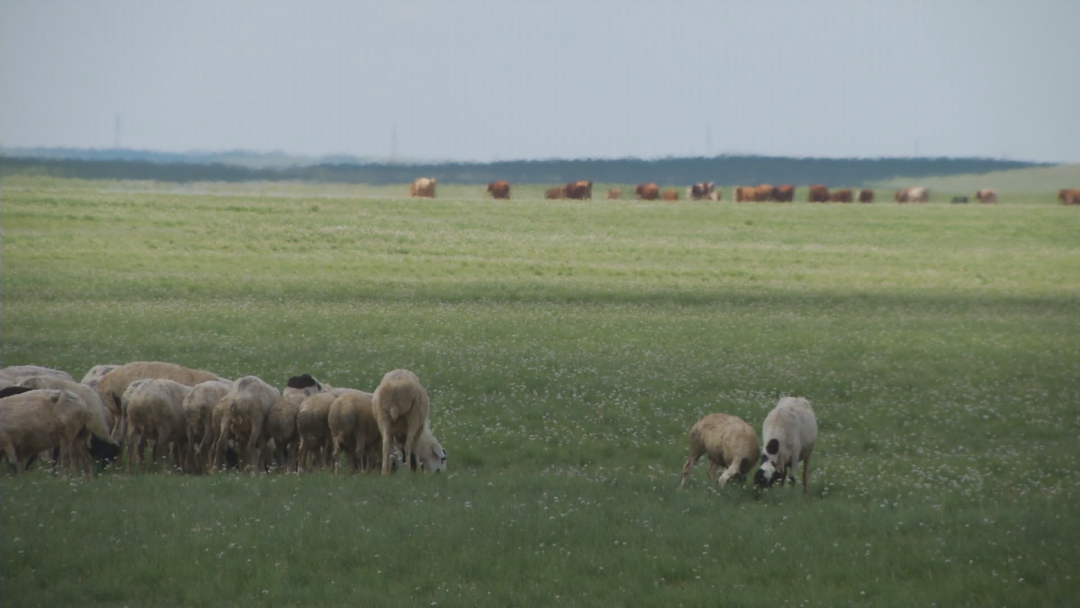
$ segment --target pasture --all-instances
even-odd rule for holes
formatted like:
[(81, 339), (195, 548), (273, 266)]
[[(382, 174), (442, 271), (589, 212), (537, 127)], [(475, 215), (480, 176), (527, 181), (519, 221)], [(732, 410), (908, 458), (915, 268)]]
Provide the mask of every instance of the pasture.
[[(539, 200), (540, 184), (530, 200), (484, 201), (481, 187), (439, 187), (437, 199), (406, 199), (395, 189), (294, 184), (191, 185), (8, 177), (0, 210), (0, 363), (56, 366), (78, 378), (94, 364), (161, 359), (234, 377), (252, 373), (281, 388), (289, 375), (306, 372), (334, 385), (373, 390), (384, 372), (399, 367), (415, 371), (431, 395), (431, 427), (449, 453), (448, 473), (439, 475), (226, 474), (194, 478), (164, 471), (139, 476), (107, 471), (90, 482), (42, 471), (0, 478), (0, 601), (11, 606), (312, 605), (1067, 605), (1080, 595), (1080, 232), (1080, 210), (1055, 205), (1050, 194), (1004, 196), (1000, 205), (868, 205), (750, 204), (720, 203)], [(821, 427), (807, 494), (787, 486), (757, 496), (751, 487), (710, 487), (702, 461), (677, 492), (690, 426), (706, 412), (734, 413), (757, 428), (781, 394), (810, 399)]]

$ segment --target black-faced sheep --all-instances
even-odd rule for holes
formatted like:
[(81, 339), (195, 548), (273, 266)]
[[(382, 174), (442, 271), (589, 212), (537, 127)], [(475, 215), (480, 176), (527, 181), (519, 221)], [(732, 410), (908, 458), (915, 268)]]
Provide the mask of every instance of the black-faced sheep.
[(246, 376), (236, 380), (230, 390), (223, 399), (228, 404), (221, 421), (216, 442), (214, 465), (215, 470), (225, 464), (225, 453), (230, 437), (235, 443), (238, 454), (257, 472), (264, 470), (265, 463), (261, 451), (267, 444), (267, 416), (271, 407), (282, 394), (277, 389), (255, 376)]
[(282, 393), (283, 395), (292, 394), (301, 394), (308, 396), (330, 389), (308, 374), (306, 373), (301, 375), (290, 377), (287, 382), (287, 386)]
[[(97, 393), (91, 387), (54, 375), (50, 376), (36, 376), (23, 379), (18, 385), (31, 389), (41, 389), (68, 390), (77, 394), (90, 408), (95, 419), (93, 427), (98, 432), (88, 429), (86, 433), (89, 447), (89, 456), (102, 466), (112, 463), (120, 454), (120, 446), (112, 439), (110, 431), (114, 427), (114, 422), (106, 409)], [(101, 434), (102, 429), (107, 432)]]
[[(81, 450), (85, 450), (85, 443), (81, 437), (88, 429), (94, 432), (108, 432), (96, 424), (94, 412), (75, 392), (60, 390), (36, 389), (20, 394), (0, 398), (0, 449), (16, 473), (24, 470), (28, 462), (40, 452), (60, 448), (61, 462), (68, 461), (73, 463), (75, 454)], [(85, 473), (90, 478), (90, 470), (87, 466)]]
[(393, 448), (393, 438), (392, 427), (396, 421), (405, 420), (406, 430), (404, 444), (405, 462), (410, 462), (415, 449), (416, 438), (426, 425), (430, 409), (429, 399), (426, 391), (415, 374), (411, 371), (399, 369), (386, 373), (374, 393), (373, 410), (383, 443), (382, 475), (391, 475), (391, 452)]
[(192, 392), (192, 387), (167, 379), (152, 379), (132, 382), (122, 397), (123, 408), (126, 413), (126, 425), (127, 468), (129, 473), (136, 459), (146, 468), (144, 448), (148, 439), (154, 442), (152, 462), (164, 461), (168, 453), (168, 447), (172, 443), (175, 465), (181, 468), (192, 459), (188, 457), (187, 430), (183, 410), (183, 401)]
[(711, 482), (717, 482), (716, 474), (719, 469), (725, 469), (719, 478), (719, 485), (724, 486), (731, 477), (740, 483), (745, 482), (746, 476), (756, 463), (760, 451), (756, 431), (747, 423), (736, 416), (720, 413), (704, 416), (691, 427), (689, 434), (689, 454), (682, 471), (679, 487), (683, 486), (690, 472), (702, 455), (708, 454), (710, 462), (708, 473)]
[(785, 397), (780, 399), (763, 423), (763, 439), (765, 446), (761, 459), (761, 466), (755, 475), (754, 482), (757, 489), (768, 487), (778, 481), (782, 482), (790, 474), (791, 483), (795, 484), (795, 469), (799, 461), (803, 461), (803, 471), (802, 475), (803, 493), (807, 493), (809, 461), (817, 439), (817, 425), (815, 416), (809, 402), (802, 398)]
[[(122, 419), (121, 398), (132, 382), (144, 379), (168, 379), (190, 387), (205, 381), (219, 380), (217, 375), (207, 371), (190, 369), (176, 364), (163, 362), (133, 362), (121, 366), (105, 374), (98, 383), (96, 389), (104, 405), (120, 423)], [(113, 430), (113, 437), (118, 438), (119, 423)]]
[(213, 408), (228, 392), (233, 387), (231, 382), (213, 380), (195, 385), (184, 400), (182, 405), (188, 444), (186, 470), (190, 472), (207, 472), (211, 465), (211, 447), (217, 431), (220, 427), (220, 415), (217, 421), (217, 426), (213, 425)]

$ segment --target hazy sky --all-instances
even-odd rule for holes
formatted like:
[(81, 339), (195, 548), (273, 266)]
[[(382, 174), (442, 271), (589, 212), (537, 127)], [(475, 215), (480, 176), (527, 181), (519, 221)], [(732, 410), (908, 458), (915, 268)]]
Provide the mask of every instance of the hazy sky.
[(667, 1), (279, 1), (149, 2), (90, 0), (0, 0), (0, 146), (113, 147), (119, 114), (122, 147), (170, 151), (242, 149), (316, 155), (339, 153), (384, 157), (390, 155), (395, 122), (399, 158), (475, 160), (569, 157), (654, 157), (731, 153), (809, 156), (981, 156), (1080, 163), (1080, 1), (892, 0), (756, 2), (671, 0)]

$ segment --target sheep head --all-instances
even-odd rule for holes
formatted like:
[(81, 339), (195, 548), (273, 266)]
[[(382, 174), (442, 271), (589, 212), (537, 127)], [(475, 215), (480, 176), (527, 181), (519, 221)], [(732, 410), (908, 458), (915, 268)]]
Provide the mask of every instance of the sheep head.
[(774, 438), (769, 441), (761, 458), (761, 465), (755, 474), (754, 479), (755, 488), (762, 489), (770, 487), (778, 480), (782, 481), (786, 475), (786, 463), (779, 462), (779, 441)]

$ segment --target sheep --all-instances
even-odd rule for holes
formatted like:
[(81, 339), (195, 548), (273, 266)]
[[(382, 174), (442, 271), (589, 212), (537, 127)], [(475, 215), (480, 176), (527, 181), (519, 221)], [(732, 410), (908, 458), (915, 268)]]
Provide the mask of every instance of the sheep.
[(381, 437), (372, 409), (373, 394), (359, 391), (350, 392), (339, 396), (333, 401), (328, 412), (328, 426), (332, 437), (334, 469), (335, 475), (340, 471), (340, 452), (345, 449), (351, 469), (367, 471), (373, 466), (378, 454), (381, 450)]
[(330, 408), (336, 398), (349, 390), (336, 389), (335, 391), (319, 393), (306, 398), (302, 403), (298, 411), (296, 419), (297, 432), (300, 438), (298, 450), (297, 465), (297, 472), (302, 473), (308, 467), (308, 457), (317, 455), (324, 468), (327, 464), (331, 445), (331, 437), (328, 419)]
[(220, 379), (217, 375), (207, 371), (190, 369), (176, 364), (163, 362), (133, 362), (121, 366), (105, 374), (98, 383), (96, 389), (104, 404), (117, 422), (113, 429), (113, 438), (117, 439), (123, 436), (119, 429), (124, 420), (121, 404), (122, 396), (132, 382), (142, 379), (168, 379), (190, 387), (202, 382)]
[(306, 373), (301, 375), (290, 377), (287, 382), (287, 385), (281, 394), (285, 395), (294, 393), (308, 396), (331, 389), (328, 385), (324, 385), (314, 378), (309, 374)]
[[(11, 466), (15, 474), (26, 469), (27, 464), (40, 452), (60, 447), (61, 463), (72, 460), (73, 453), (86, 446), (79, 438), (88, 429), (94, 432), (105, 432), (96, 423), (93, 411), (77, 394), (67, 390), (35, 389), (21, 394), (0, 398), (0, 450)], [(86, 479), (90, 479), (90, 467), (85, 470)]]
[(271, 407), (281, 395), (278, 389), (255, 376), (246, 376), (236, 380), (230, 390), (222, 400), (227, 402), (227, 407), (221, 420), (217, 436), (214, 464), (215, 470), (225, 463), (225, 452), (230, 438), (234, 441), (238, 452), (256, 472), (261, 472), (265, 463), (261, 455), (262, 448), (267, 445), (267, 415)]
[(297, 428), (297, 416), (302, 403), (309, 396), (300, 389), (293, 387), (287, 387), (282, 395), (271, 407), (267, 417), (268, 436), (275, 443), (275, 452), (278, 466), (289, 472), (295, 472), (297, 468), (297, 456), (300, 438)]
[(183, 411), (183, 402), (192, 391), (192, 387), (167, 379), (151, 379), (133, 382), (122, 396), (127, 421), (125, 427), (127, 435), (127, 471), (131, 472), (134, 460), (138, 459), (145, 469), (144, 445), (147, 440), (154, 440), (153, 463), (167, 456), (169, 443), (173, 445), (175, 466), (182, 467), (191, 460), (186, 454), (190, 447), (187, 442), (187, 427)]
[[(678, 488), (682, 488), (690, 472), (702, 455), (707, 453), (710, 461), (708, 472), (710, 480), (723, 486), (733, 477), (741, 484), (745, 482), (746, 476), (756, 463), (759, 451), (759, 446), (756, 431), (746, 422), (735, 416), (722, 413), (715, 413), (704, 416), (691, 427), (689, 434), (689, 454), (683, 468)], [(720, 468), (725, 468), (718, 481), (716, 474)]]
[(386, 373), (373, 395), (373, 410), (380, 432), (383, 444), (382, 475), (391, 475), (392, 425), (403, 418), (406, 422), (406, 429), (404, 447), (405, 462), (411, 462), (417, 436), (427, 423), (430, 407), (428, 395), (415, 374), (407, 370), (399, 369)]
[(93, 366), (85, 375), (79, 383), (92, 387), (96, 387), (102, 377), (106, 374), (121, 366), (114, 364), (101, 364)]
[(817, 422), (810, 403), (804, 398), (785, 397), (780, 399), (763, 423), (763, 440), (766, 445), (761, 457), (761, 465), (754, 478), (755, 487), (759, 489), (771, 486), (778, 480), (782, 482), (790, 472), (791, 484), (795, 483), (795, 469), (799, 461), (803, 462), (802, 482), (803, 486), (803, 494), (807, 493), (809, 461), (817, 438)]
[[(425, 470), (436, 473), (446, 470), (447, 460), (447, 453), (431, 432), (429, 425), (425, 422), (424, 427), (417, 437), (412, 457), (408, 459), (410, 469), (417, 470), (419, 459), (420, 470)], [(403, 436), (399, 435), (395, 441), (402, 445)]]
[(220, 415), (217, 421), (217, 426), (213, 425), (213, 407), (229, 392), (233, 383), (219, 380), (212, 380), (195, 385), (182, 403), (188, 447), (185, 469), (190, 472), (206, 472), (211, 466), (210, 454), (212, 441), (216, 434), (214, 430), (220, 428)]
[(115, 460), (120, 454), (120, 449), (116, 441), (112, 439), (110, 431), (114, 424), (110, 414), (105, 408), (97, 392), (84, 384), (66, 380), (58, 376), (36, 376), (25, 378), (20, 382), (18, 386), (35, 389), (70, 390), (78, 395), (89, 407), (94, 417), (93, 429), (89, 430), (89, 455), (102, 466), (106, 466)]
[(60, 378), (71, 381), (75, 381), (68, 373), (51, 368), (31, 365), (23, 365), (19, 366), (11, 366), (0, 369), (0, 381), (4, 381), (7, 385), (16, 385), (26, 378), (38, 376), (51, 376)]

